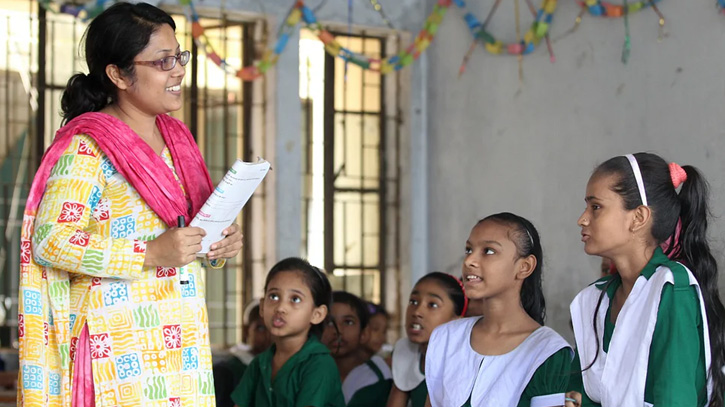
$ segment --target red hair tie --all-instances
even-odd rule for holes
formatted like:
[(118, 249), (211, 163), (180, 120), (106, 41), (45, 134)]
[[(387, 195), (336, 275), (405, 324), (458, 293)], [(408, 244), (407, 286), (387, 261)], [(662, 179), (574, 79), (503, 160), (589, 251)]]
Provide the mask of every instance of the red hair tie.
[(687, 174), (683, 168), (676, 163), (672, 162), (669, 165), (670, 177), (674, 188), (678, 188), (681, 184), (687, 180)]
[(464, 285), (461, 279), (458, 278), (452, 275), (451, 275), (459, 285), (460, 286), (464, 296), (464, 305), (462, 311), (460, 315), (465, 316), (468, 307), (469, 301), (468, 297), (466, 295)]

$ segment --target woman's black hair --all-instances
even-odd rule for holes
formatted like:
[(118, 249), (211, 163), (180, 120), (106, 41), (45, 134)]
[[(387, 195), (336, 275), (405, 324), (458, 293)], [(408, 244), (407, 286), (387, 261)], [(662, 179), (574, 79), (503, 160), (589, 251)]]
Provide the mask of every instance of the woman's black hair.
[[(713, 391), (709, 404), (713, 406), (722, 406), (725, 392), (725, 375), (720, 368), (725, 365), (725, 309), (720, 299), (717, 279), (718, 275), (718, 264), (711, 252), (707, 238), (708, 216), (709, 184), (694, 166), (682, 166), (686, 174), (687, 178), (678, 194), (673, 184), (668, 163), (657, 155), (649, 153), (638, 153), (634, 155), (641, 172), (648, 204), (652, 214), (652, 237), (658, 245), (668, 241), (669, 247), (666, 253), (671, 259), (680, 262), (689, 268), (697, 280), (703, 296), (708, 324), (712, 359), (709, 374), (713, 384)], [(611, 189), (622, 197), (624, 209), (633, 210), (643, 203), (640, 196), (638, 186), (631, 165), (626, 157), (621, 156), (610, 159), (600, 165), (591, 177), (615, 175), (616, 179)], [(678, 221), (682, 222), (679, 237), (679, 244), (674, 244), (676, 240), (674, 234)], [(602, 291), (594, 316), (596, 322), (600, 305), (606, 292), (606, 286)], [(594, 322), (595, 335), (598, 339), (597, 324)], [(597, 347), (601, 346), (597, 338)], [(587, 368), (594, 364), (595, 359)]]
[(466, 299), (463, 287), (460, 281), (455, 277), (449, 274), (437, 271), (435, 271), (427, 274), (420, 278), (416, 283), (417, 285), (424, 281), (432, 280), (435, 281), (443, 287), (454, 305), (454, 311), (455, 315), (462, 316), (465, 310)]
[(488, 216), (477, 223), (479, 224), (485, 221), (491, 221), (501, 223), (512, 228), (509, 237), (516, 247), (518, 251), (519, 259), (532, 255), (536, 258), (536, 265), (532, 273), (523, 282), (520, 294), (520, 299), (522, 306), (529, 316), (541, 325), (544, 325), (546, 316), (546, 307), (542, 284), (543, 260), (543, 251), (538, 231), (530, 221), (520, 216), (507, 212), (500, 213)]
[(298, 272), (303, 276), (303, 280), (311, 292), (315, 307), (326, 305), (328, 312), (327, 317), (321, 322), (311, 326), (310, 334), (320, 337), (329, 318), (332, 301), (332, 289), (329, 281), (324, 273), (318, 268), (303, 259), (295, 257), (291, 257), (283, 260), (274, 265), (268, 274), (265, 283), (264, 289), (265, 293), (271, 280), (278, 274), (282, 272)]
[(353, 294), (345, 291), (335, 291), (332, 295), (332, 300), (333, 304), (338, 303), (345, 304), (351, 307), (355, 312), (359, 320), (361, 332), (369, 324), (370, 315), (365, 301)]
[(120, 2), (111, 6), (91, 21), (84, 35), (85, 43), (85, 57), (89, 71), (89, 74), (77, 73), (69, 79), (61, 99), (61, 107), (64, 124), (83, 113), (96, 112), (117, 101), (117, 89), (106, 73), (106, 66), (115, 64), (126, 77), (135, 78), (134, 58), (147, 47), (152, 34), (165, 24), (176, 30), (175, 22), (165, 11), (146, 3), (135, 4)]

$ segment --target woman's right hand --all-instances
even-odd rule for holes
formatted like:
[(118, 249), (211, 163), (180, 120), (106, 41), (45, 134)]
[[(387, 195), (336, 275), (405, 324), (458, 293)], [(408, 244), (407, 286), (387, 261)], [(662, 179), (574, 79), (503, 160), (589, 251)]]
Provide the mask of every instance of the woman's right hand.
[(196, 227), (188, 227), (180, 228), (174, 227), (166, 231), (153, 240), (147, 242), (146, 255), (144, 265), (146, 267), (182, 267), (192, 262), (196, 257), (196, 255), (202, 248), (201, 242), (206, 233), (202, 228)]

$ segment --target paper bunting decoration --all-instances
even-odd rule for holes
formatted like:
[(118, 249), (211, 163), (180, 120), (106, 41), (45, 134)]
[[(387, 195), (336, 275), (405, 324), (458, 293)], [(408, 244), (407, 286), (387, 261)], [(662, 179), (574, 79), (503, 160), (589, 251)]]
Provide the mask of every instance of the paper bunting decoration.
[[(621, 60), (625, 65), (628, 61), (631, 50), (631, 45), (629, 25), (629, 15), (633, 14), (647, 8), (652, 8), (659, 18), (658, 22), (659, 26), (658, 41), (662, 41), (665, 35), (664, 32), (665, 19), (656, 4), (661, 0), (640, 0), (630, 3), (626, 0), (620, 5), (614, 4), (599, 0), (576, 0), (582, 9), (575, 21), (574, 26), (565, 33), (562, 37), (573, 33), (581, 23), (583, 15), (587, 13), (595, 17), (618, 18), (623, 18), (625, 27), (625, 40), (623, 46)], [(724, 0), (715, 0), (719, 2)]]
[[(544, 0), (541, 6), (538, 10), (534, 9), (529, 0), (528, 2), (530, 11), (535, 19), (531, 26), (521, 40), (513, 43), (504, 43), (493, 36), (486, 28), (486, 24), (481, 24), (479, 20), (470, 12), (465, 13), (464, 18), (474, 38), (483, 42), (485, 49), (492, 54), (526, 55), (531, 53), (542, 39), (548, 36), (549, 30), (557, 4), (557, 0)], [(454, 2), (460, 9), (465, 9), (465, 2), (462, 0), (454, 0)], [(501, 0), (497, 0), (488, 16), (491, 16)]]
[(117, 0), (93, 0), (89, 1), (84, 4), (78, 5), (67, 3), (62, 4), (56, 8), (52, 6), (53, 0), (39, 0), (39, 4), (45, 9), (56, 14), (68, 14), (80, 19), (83, 21), (87, 21), (92, 19), (99, 15), (106, 7), (108, 3), (115, 3)]
[(192, 35), (199, 47), (207, 53), (207, 57), (228, 72), (245, 81), (252, 81), (262, 76), (277, 63), (279, 56), (284, 50), (298, 24), (303, 23), (316, 34), (325, 46), (325, 50), (330, 54), (368, 70), (376, 71), (386, 74), (410, 65), (429, 46), (435, 35), (442, 20), (451, 4), (451, 0), (439, 0), (413, 43), (403, 51), (396, 55), (386, 59), (375, 59), (359, 53), (354, 52), (342, 46), (337, 40), (333, 34), (323, 28), (312, 10), (301, 1), (294, 3), (280, 27), (274, 47), (267, 49), (261, 60), (253, 65), (234, 71), (228, 66), (225, 60), (216, 53), (204, 34), (204, 29), (199, 22), (199, 17), (194, 8), (193, 2), (189, 2), (192, 24)]
[(655, 3), (659, 2), (661, 0), (642, 0), (631, 3), (626, 2), (620, 6), (599, 0), (586, 0), (577, 2), (593, 16), (600, 17), (620, 18), (626, 15), (633, 14), (648, 7), (657, 8)]

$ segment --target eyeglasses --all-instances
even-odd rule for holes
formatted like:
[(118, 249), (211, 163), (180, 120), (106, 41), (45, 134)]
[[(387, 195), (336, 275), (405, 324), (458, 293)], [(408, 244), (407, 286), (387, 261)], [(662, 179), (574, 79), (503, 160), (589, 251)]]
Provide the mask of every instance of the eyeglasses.
[(180, 66), (185, 66), (189, 62), (190, 58), (190, 51), (186, 50), (175, 55), (166, 57), (158, 60), (152, 61), (132, 61), (135, 65), (158, 66), (165, 71), (169, 71), (175, 68), (177, 61), (182, 65)]

